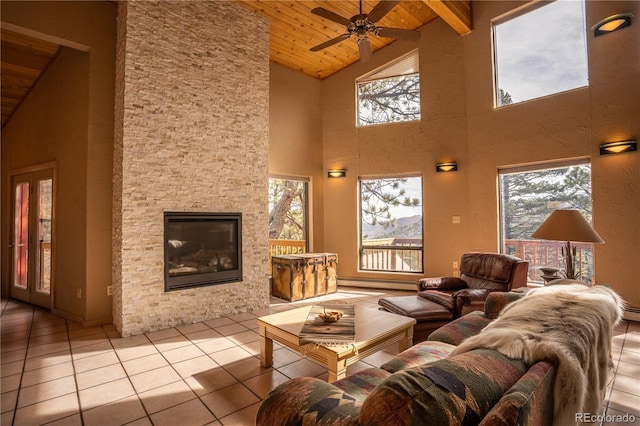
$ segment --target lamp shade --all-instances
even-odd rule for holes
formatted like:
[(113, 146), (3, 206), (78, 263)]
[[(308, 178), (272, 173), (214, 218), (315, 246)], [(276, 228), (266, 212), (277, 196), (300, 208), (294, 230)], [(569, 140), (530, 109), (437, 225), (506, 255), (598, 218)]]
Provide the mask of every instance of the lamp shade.
[(555, 210), (540, 226), (531, 236), (532, 238), (557, 241), (565, 241), (597, 243), (604, 243), (604, 241), (583, 216), (576, 210)]

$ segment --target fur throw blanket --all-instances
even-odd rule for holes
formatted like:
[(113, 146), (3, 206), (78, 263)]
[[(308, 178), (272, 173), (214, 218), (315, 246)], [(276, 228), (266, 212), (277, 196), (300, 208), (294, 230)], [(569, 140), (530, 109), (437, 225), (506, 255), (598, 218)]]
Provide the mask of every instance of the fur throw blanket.
[(579, 284), (550, 286), (532, 290), (520, 299), (506, 306), (497, 318), (478, 334), (465, 340), (454, 350), (453, 355), (479, 348), (493, 349), (511, 358), (520, 359), (530, 365), (546, 359), (555, 362), (557, 368), (554, 386), (554, 426), (576, 425), (576, 413), (586, 413), (597, 414), (613, 368), (611, 356), (612, 335), (614, 326), (619, 323), (623, 315), (624, 303), (618, 294), (604, 286), (589, 287)]

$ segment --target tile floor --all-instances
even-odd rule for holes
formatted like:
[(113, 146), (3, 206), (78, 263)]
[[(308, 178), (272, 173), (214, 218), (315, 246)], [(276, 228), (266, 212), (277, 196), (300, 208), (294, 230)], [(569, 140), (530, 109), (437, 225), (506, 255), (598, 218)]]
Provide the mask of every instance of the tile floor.
[[(337, 293), (308, 301), (289, 303), (274, 298), (269, 308), (262, 311), (230, 316), (122, 339), (112, 325), (84, 329), (76, 324), (20, 302), (2, 299), (1, 304), (1, 425), (182, 425), (252, 425), (260, 402), (273, 387), (293, 377), (314, 376), (326, 379), (326, 369), (286, 348), (274, 344), (274, 367), (265, 369), (259, 365), (259, 340), (256, 317), (308, 304), (341, 299), (377, 310), (377, 300), (385, 295), (403, 293), (343, 288)], [(608, 390), (601, 414), (613, 416), (631, 413), (640, 424), (640, 324), (625, 322), (616, 329), (614, 344), (617, 373)], [(385, 362), (397, 353), (397, 344), (350, 367), (349, 373)], [(607, 425), (624, 423), (603, 422)]]

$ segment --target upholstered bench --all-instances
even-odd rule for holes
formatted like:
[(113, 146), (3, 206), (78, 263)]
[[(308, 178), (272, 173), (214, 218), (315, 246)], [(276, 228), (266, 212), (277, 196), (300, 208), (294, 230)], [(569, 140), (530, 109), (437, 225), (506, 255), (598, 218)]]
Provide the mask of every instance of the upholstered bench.
[(422, 278), (417, 283), (417, 295), (399, 296), (382, 298), (378, 302), (380, 309), (398, 314), (415, 318), (417, 322), (414, 328), (414, 343), (426, 340), (430, 333), (449, 322), (470, 312), (483, 310), (487, 296), (494, 292), (507, 292), (527, 285), (528, 263), (516, 257), (497, 253), (472, 252), (463, 254), (460, 263), (460, 278), (454, 277)]
[(414, 342), (420, 342), (426, 340), (431, 333), (440, 327), (450, 322), (453, 318), (453, 313), (445, 307), (437, 303), (413, 295), (411, 296), (398, 296), (382, 298), (378, 302), (379, 306), (384, 310), (401, 315), (415, 318), (417, 322), (414, 326)]

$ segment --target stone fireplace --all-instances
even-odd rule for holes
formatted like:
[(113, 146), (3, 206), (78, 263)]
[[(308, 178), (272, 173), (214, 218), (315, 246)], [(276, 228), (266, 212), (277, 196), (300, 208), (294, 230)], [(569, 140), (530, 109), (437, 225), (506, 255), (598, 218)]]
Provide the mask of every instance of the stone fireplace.
[[(268, 262), (269, 40), (269, 28), (267, 20), (232, 2), (145, 2), (118, 2), (118, 36), (116, 50), (116, 89), (113, 200), (113, 322), (121, 335), (128, 336), (264, 308), (269, 302)], [(208, 212), (219, 212), (227, 223), (216, 230), (187, 229), (170, 234), (175, 246), (201, 245), (191, 256), (210, 255), (204, 268), (200, 260), (167, 257), (164, 224), (165, 212), (192, 212), (178, 219), (212, 218)], [(210, 269), (191, 286), (180, 281), (190, 275), (191, 269)], [(236, 236), (237, 258), (229, 254), (229, 236)], [(243, 222), (235, 229), (228, 221), (233, 214), (240, 214)], [(165, 278), (181, 277), (165, 292)], [(198, 242), (196, 236), (201, 232), (209, 235)], [(222, 272), (214, 278), (208, 272)]]
[(238, 213), (201, 213), (179, 212), (164, 212), (165, 255), (165, 291), (177, 290), (187, 288), (242, 281), (242, 260), (241, 221), (242, 215)]

